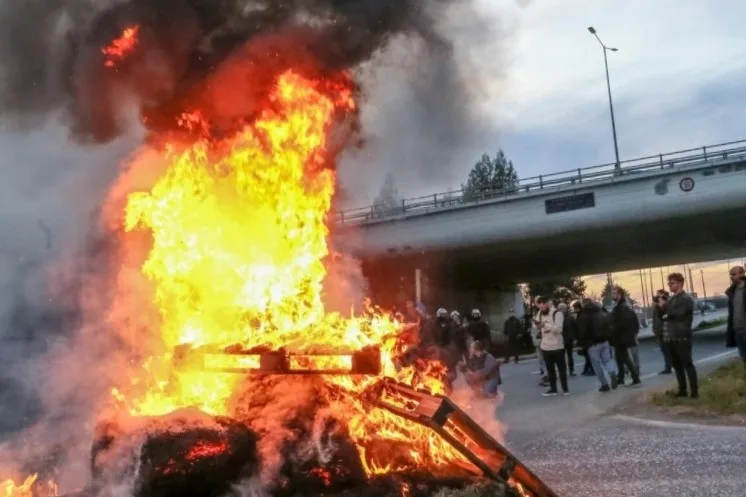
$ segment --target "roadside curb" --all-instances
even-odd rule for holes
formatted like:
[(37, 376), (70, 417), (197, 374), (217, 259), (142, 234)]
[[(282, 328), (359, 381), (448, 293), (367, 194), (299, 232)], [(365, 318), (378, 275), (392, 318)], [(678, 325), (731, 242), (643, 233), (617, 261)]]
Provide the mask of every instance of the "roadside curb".
[(653, 427), (677, 429), (690, 429), (716, 431), (742, 431), (746, 430), (746, 426), (724, 425), (714, 425), (689, 422), (680, 422), (656, 420), (619, 414), (610, 416), (610, 418), (619, 420)]

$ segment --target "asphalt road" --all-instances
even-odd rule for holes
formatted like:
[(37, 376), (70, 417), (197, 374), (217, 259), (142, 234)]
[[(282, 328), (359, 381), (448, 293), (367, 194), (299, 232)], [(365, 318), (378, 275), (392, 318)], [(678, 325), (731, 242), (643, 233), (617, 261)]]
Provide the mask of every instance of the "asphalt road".
[[(543, 387), (538, 387), (537, 360), (503, 366), (503, 398), (496, 410), (497, 420), (506, 427), (505, 441), (509, 448), (562, 496), (623, 497), (686, 497), (746, 495), (746, 429), (687, 425), (636, 420), (610, 414), (612, 408), (642, 391), (662, 387), (675, 382), (673, 376), (661, 376), (657, 374), (662, 368), (662, 359), (654, 341), (645, 341), (640, 343), (640, 354), (643, 388), (620, 387), (616, 392), (602, 393), (597, 391), (599, 384), (596, 377), (570, 377), (571, 396), (542, 398)], [(724, 348), (723, 331), (699, 334), (695, 344), (695, 359), (701, 374), (705, 374), (724, 361), (735, 355), (734, 351)], [(577, 370), (583, 366), (581, 357)]]

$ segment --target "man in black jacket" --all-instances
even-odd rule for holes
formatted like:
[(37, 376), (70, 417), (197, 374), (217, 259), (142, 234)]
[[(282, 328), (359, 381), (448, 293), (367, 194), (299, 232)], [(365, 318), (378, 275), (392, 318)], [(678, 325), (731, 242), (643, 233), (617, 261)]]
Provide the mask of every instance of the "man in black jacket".
[(601, 383), (600, 392), (607, 392), (617, 387), (617, 369), (609, 342), (613, 329), (610, 316), (598, 305), (589, 299), (583, 299), (582, 309), (577, 318), (577, 338), (579, 346), (586, 350), (594, 371)]
[(739, 354), (744, 362), (746, 368), (746, 270), (742, 266), (737, 266), (730, 269), (729, 274), (732, 284), (726, 291), (728, 301), (727, 347), (738, 347)]
[(488, 323), (482, 318), (482, 312), (478, 309), (473, 309), (471, 313), (471, 319), (467, 327), (467, 332), (472, 340), (481, 342), (487, 351), (491, 351), (491, 329)]
[(516, 364), (519, 362), (520, 341), (520, 336), (522, 332), (522, 323), (511, 309), (511, 315), (506, 320), (504, 324), (503, 333), (507, 339), (507, 348), (505, 356), (505, 362), (506, 364), (510, 362), (510, 357), (513, 356)]
[(563, 326), (563, 337), (567, 364), (569, 376), (576, 376), (574, 369), (574, 345), (577, 333), (577, 323), (575, 317), (569, 311), (567, 304), (563, 303), (560, 303), (557, 308), (564, 315)]
[(662, 306), (664, 326), (663, 338), (669, 352), (669, 356), (678, 381), (678, 397), (687, 397), (687, 378), (689, 382), (690, 393), (692, 398), (698, 398), (698, 381), (696, 369), (693, 362), (692, 351), (692, 344), (693, 332), (692, 327), (694, 308), (694, 303), (691, 297), (683, 290), (685, 279), (681, 273), (671, 273), (668, 278), (668, 285), (672, 295), (668, 301)]
[(664, 359), (664, 368), (659, 374), (664, 375), (673, 373), (672, 372), (668, 351), (663, 340), (663, 330), (664, 326), (663, 317), (663, 311), (662, 307), (665, 302), (667, 302), (670, 296), (668, 292), (663, 289), (659, 289), (653, 299), (654, 303), (653, 314), (653, 332)]
[(630, 349), (636, 346), (637, 342), (636, 338), (639, 331), (639, 321), (634, 311), (629, 306), (622, 290), (618, 287), (614, 287), (612, 293), (612, 297), (615, 302), (615, 306), (612, 312), (613, 330), (613, 334), (612, 339), (618, 371), (618, 383), (624, 385), (625, 366), (630, 373), (632, 378), (631, 386), (637, 386), (641, 384), (638, 370), (633, 360)]

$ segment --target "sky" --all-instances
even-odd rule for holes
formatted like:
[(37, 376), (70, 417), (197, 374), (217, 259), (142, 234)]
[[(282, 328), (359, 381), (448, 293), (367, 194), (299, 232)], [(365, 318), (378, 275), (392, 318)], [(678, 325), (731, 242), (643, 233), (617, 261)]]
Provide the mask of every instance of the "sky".
[[(501, 10), (515, 22), (514, 42), (508, 45), (506, 80), (496, 82), (487, 105), (494, 110), (500, 131), (495, 141), (513, 161), (521, 178), (615, 161), (603, 62), (603, 51), (586, 27), (593, 25), (604, 43), (619, 50), (609, 54), (609, 68), (621, 160), (746, 138), (742, 123), (746, 102), (746, 46), (742, 42), (746, 3), (726, 0), (647, 0), (572, 0), (536, 0), (524, 2), (483, 2), (485, 11)], [(720, 294), (728, 287), (728, 260), (691, 265), (695, 293)], [(638, 271), (614, 274), (614, 281), (627, 288), (641, 302), (642, 290)], [(586, 277), (590, 292), (599, 293), (607, 278), (603, 275)], [(660, 269), (653, 269), (655, 289), (660, 287)], [(669, 270), (684, 272), (682, 267), (662, 268), (665, 275)]]
[(746, 98), (743, 82), (746, 77), (746, 47), (743, 43), (743, 19), (746, 15), (746, 3), (729, 0), (668, 0), (644, 1), (582, 0), (505, 2), (481, 0), (485, 11), (501, 10), (516, 23), (512, 43), (505, 44), (507, 69), (505, 80), (496, 82), (485, 105), (493, 109), (500, 131), (495, 141), (512, 159), (523, 177), (613, 162), (614, 156), (602, 48), (586, 28), (593, 25), (604, 43), (619, 50), (609, 54), (609, 68), (621, 160), (746, 138), (741, 125)]
[[(643, 304), (643, 288), (645, 292), (645, 296), (647, 300), (652, 293), (661, 288), (668, 288), (665, 284), (667, 275), (674, 272), (678, 272), (685, 275), (687, 282), (685, 288), (686, 292), (693, 292), (699, 297), (705, 297), (722, 296), (730, 284), (728, 273), (730, 268), (737, 265), (745, 266), (746, 257), (700, 263), (651, 268), (645, 268), (638, 270), (621, 272), (612, 274), (613, 284), (621, 286), (628, 290), (632, 298), (636, 300), (639, 304)], [(586, 283), (588, 295), (599, 297), (607, 281), (606, 274), (584, 276), (583, 278)], [(651, 273), (652, 275), (652, 292), (650, 289)], [(640, 273), (642, 272), (644, 282), (641, 282)]]

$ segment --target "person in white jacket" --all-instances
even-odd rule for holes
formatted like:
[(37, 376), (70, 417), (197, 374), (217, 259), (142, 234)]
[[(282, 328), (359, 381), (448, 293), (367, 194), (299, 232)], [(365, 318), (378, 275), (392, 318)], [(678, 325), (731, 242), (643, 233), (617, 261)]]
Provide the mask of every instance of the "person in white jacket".
[(533, 324), (535, 329), (541, 334), (540, 346), (549, 378), (549, 390), (545, 392), (543, 396), (554, 396), (558, 395), (557, 386), (557, 370), (559, 374), (560, 384), (564, 395), (569, 395), (567, 372), (563, 334), (564, 314), (554, 307), (549, 299), (545, 297), (539, 297), (536, 301), (539, 311), (534, 318)]

